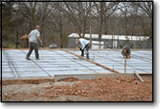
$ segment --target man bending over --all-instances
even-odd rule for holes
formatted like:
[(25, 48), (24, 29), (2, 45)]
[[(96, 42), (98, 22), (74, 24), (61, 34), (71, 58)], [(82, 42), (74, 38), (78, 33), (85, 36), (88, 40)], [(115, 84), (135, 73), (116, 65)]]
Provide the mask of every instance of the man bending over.
[(122, 50), (121, 55), (122, 53), (123, 57), (129, 59), (131, 54), (131, 51), (129, 46), (127, 45), (123, 47)]
[[(90, 41), (87, 40), (83, 38), (78, 38), (80, 39), (76, 39), (76, 43), (80, 44), (81, 56), (84, 56), (84, 50), (86, 47), (86, 52), (85, 52), (87, 60), (88, 58), (89, 60), (89, 54), (88, 50), (89, 52), (89, 47)], [(76, 47), (76, 50), (78, 50), (78, 47)]]

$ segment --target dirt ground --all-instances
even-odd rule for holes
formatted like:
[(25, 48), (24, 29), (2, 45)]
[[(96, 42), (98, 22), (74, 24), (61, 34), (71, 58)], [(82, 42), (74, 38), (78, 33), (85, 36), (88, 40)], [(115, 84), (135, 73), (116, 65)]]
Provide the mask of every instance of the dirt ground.
[(140, 82), (138, 79), (132, 78), (129, 79), (125, 77), (119, 77), (115, 79), (105, 78), (98, 78), (90, 80), (79, 80), (75, 77), (71, 77), (71, 78), (61, 80), (57, 82), (48, 82), (36, 84), (20, 84), (6, 85), (2, 85), (2, 101), (152, 101), (152, 81), (150, 80), (145, 80), (145, 82)]

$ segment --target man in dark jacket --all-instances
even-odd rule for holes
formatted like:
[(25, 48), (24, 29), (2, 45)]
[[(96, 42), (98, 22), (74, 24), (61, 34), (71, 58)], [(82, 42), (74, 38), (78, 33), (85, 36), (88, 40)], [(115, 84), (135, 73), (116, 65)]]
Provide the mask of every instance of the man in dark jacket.
[(123, 47), (122, 50), (121, 55), (122, 53), (123, 57), (129, 59), (131, 54), (131, 51), (129, 46), (127, 45)]

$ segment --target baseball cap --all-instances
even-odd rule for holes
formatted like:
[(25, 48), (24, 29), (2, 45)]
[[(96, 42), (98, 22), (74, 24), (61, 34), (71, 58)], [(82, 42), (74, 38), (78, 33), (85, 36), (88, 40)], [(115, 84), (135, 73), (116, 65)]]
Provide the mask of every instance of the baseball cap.
[(37, 24), (36, 28), (40, 28), (39, 24), (38, 26)]

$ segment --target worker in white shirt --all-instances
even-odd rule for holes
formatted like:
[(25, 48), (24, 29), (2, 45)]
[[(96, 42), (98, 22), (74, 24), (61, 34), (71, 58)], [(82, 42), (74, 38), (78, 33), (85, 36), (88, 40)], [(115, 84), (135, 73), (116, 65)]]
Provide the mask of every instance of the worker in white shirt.
[(36, 60), (40, 60), (39, 57), (38, 49), (38, 45), (37, 42), (39, 38), (39, 42), (40, 41), (42, 46), (43, 46), (42, 41), (40, 38), (40, 31), (39, 33), (40, 29), (40, 26), (37, 25), (35, 29), (30, 32), (29, 35), (24, 36), (19, 39), (28, 38), (29, 38), (30, 49), (26, 57), (27, 60), (32, 60), (29, 58), (34, 48), (35, 50), (35, 52)]
[[(89, 60), (89, 51), (88, 53), (89, 49), (90, 41), (87, 40), (83, 38), (78, 38), (80, 39), (76, 39), (76, 43), (80, 44), (81, 56), (84, 56), (84, 50), (86, 47), (86, 52), (85, 52), (87, 60), (88, 58)], [(78, 50), (78, 47), (76, 47), (76, 50)]]

